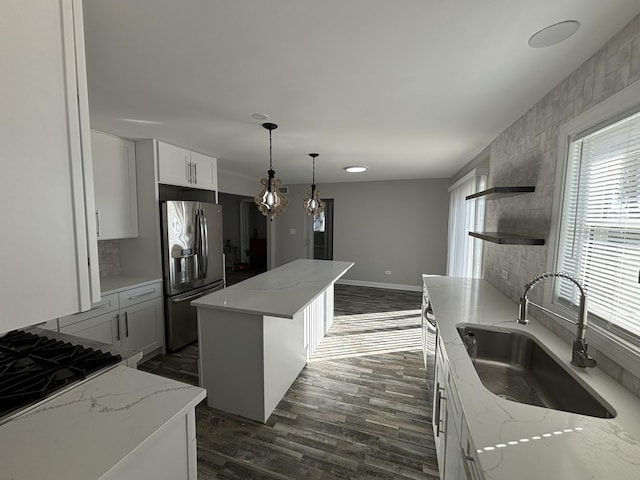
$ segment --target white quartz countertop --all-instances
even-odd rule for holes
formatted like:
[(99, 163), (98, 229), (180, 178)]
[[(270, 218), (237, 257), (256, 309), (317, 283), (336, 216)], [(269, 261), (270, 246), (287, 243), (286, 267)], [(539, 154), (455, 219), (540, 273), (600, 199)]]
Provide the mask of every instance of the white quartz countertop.
[(208, 308), (287, 318), (292, 318), (351, 268), (354, 262), (299, 259), (218, 291), (202, 297), (192, 302), (194, 306), (201, 308)]
[(128, 276), (114, 276), (110, 277), (101, 277), (100, 280), (101, 292), (102, 296), (114, 293), (134, 287), (139, 287), (162, 281), (163, 280), (160, 278), (140, 277)]
[[(514, 480), (552, 479), (571, 480), (600, 479), (635, 480), (640, 479), (640, 400), (598, 368), (580, 369), (569, 364), (571, 347), (534, 319), (529, 325), (520, 325), (515, 321), (518, 309), (516, 304), (483, 280), (424, 275), (425, 282), (461, 401), (480, 464), (486, 480)], [(554, 356), (564, 362), (565, 368), (596, 392), (603, 401), (615, 409), (617, 416), (611, 419), (596, 418), (513, 402), (494, 395), (483, 386), (468, 356), (455, 327), (460, 323), (490, 325), (501, 329), (520, 330), (534, 337)]]
[(122, 366), (117, 367), (71, 389), (14, 419), (0, 426), (0, 480), (91, 480), (100, 478), (172, 420), (185, 413), (202, 400), (206, 393), (203, 389)]

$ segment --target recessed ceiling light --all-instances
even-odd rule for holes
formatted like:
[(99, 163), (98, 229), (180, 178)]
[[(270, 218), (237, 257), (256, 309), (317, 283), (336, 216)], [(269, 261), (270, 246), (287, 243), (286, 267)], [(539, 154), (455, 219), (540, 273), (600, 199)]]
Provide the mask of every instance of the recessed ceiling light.
[(368, 169), (366, 167), (362, 166), (346, 166), (348, 167), (344, 167), (344, 170), (350, 173), (359, 173), (364, 172)]
[(265, 121), (269, 119), (269, 115), (261, 113), (254, 113), (253, 115), (252, 113), (252, 118), (256, 120), (264, 122)]
[(548, 26), (531, 36), (528, 42), (532, 48), (543, 48), (555, 45), (567, 39), (576, 33), (580, 25), (579, 21), (571, 20), (564, 21)]

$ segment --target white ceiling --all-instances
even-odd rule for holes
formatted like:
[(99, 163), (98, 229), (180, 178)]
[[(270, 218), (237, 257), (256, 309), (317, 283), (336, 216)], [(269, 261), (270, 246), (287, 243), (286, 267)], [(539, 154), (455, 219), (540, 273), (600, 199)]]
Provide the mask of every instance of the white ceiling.
[[(251, 114), (264, 113), (280, 127), (273, 132), (274, 168), (284, 184), (309, 183), (311, 174), (310, 151), (321, 153), (316, 162), (316, 183), (417, 178), (450, 177), (640, 12), (639, 0), (117, 0), (84, 0), (87, 61), (92, 128), (131, 138), (157, 138), (217, 157), (221, 169), (257, 178), (265, 176), (268, 165), (268, 133)], [(526, 44), (531, 35), (547, 25), (570, 19), (578, 20), (582, 27), (566, 42), (544, 49), (532, 49)], [(366, 174), (347, 174), (341, 168), (354, 164), (369, 166)]]

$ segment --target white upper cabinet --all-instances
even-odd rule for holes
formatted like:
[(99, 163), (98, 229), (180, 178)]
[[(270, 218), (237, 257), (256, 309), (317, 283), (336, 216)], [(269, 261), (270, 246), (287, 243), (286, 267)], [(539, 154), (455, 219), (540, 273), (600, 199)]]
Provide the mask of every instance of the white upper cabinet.
[(217, 181), (217, 159), (215, 158), (204, 155), (197, 152), (191, 152), (191, 161), (193, 165), (195, 177), (195, 187), (210, 190), (218, 190)]
[(136, 186), (136, 173), (135, 146), (134, 142), (118, 137), (92, 130), (91, 136), (94, 178), (95, 200), (96, 212), (95, 216), (98, 240), (103, 240), (138, 237), (138, 216)]
[(211, 190), (217, 190), (217, 159), (173, 145), (162, 142), (158, 142), (158, 182), (164, 184), (182, 186)]
[(0, 63), (2, 70), (0, 77), (0, 154), (3, 170), (0, 179), (0, 203), (3, 209), (0, 261), (4, 277), (0, 291), (0, 333), (90, 308), (92, 299), (100, 299), (96, 233), (93, 218), (94, 210), (91, 155), (82, 22), (82, 0), (1, 0), (0, 5)]

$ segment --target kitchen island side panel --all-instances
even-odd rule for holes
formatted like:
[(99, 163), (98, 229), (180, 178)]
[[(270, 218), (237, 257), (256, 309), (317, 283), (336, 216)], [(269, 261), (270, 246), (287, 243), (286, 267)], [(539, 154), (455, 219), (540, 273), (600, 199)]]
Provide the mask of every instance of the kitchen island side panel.
[(264, 317), (264, 417), (261, 421), (265, 423), (273, 411), (307, 363), (304, 333), (304, 313), (300, 312), (292, 319), (273, 317)]
[(207, 398), (207, 406), (255, 420), (264, 421), (264, 383), (263, 316), (244, 313), (200, 308), (198, 312), (199, 372), (200, 385), (208, 385)]

